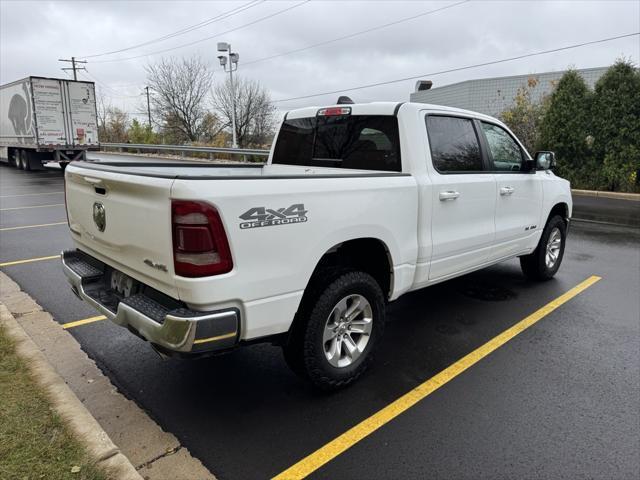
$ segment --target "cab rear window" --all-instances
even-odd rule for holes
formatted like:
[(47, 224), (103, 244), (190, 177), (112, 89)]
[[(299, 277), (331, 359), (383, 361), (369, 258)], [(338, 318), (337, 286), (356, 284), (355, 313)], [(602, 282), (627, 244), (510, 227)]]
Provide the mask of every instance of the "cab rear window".
[(397, 117), (384, 115), (333, 115), (284, 120), (276, 144), (272, 163), (277, 164), (330, 167), (337, 168), (401, 172), (401, 163)]

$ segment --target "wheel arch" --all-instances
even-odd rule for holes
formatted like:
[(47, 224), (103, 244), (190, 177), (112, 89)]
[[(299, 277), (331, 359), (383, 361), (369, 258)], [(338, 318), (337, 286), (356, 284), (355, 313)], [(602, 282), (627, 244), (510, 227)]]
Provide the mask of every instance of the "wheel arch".
[(345, 269), (356, 269), (370, 274), (376, 281), (382, 290), (384, 297), (388, 300), (393, 290), (393, 261), (391, 251), (383, 240), (373, 237), (360, 237), (343, 241), (334, 245), (325, 251), (316, 264), (305, 287), (297, 312), (289, 329), (288, 342), (296, 335), (302, 320), (305, 316), (305, 308), (309, 306), (310, 300), (318, 294), (324, 284), (331, 281)]
[(545, 224), (555, 215), (559, 215), (565, 220), (565, 224), (568, 223), (569, 217), (569, 205), (564, 202), (557, 202), (551, 209), (546, 219)]
[(390, 296), (393, 286), (393, 260), (389, 249), (385, 242), (377, 238), (369, 237), (364, 237), (347, 240), (339, 243), (328, 249), (318, 261), (310, 278), (308, 285), (325, 269), (335, 267), (354, 268), (370, 274), (378, 283), (386, 298)]

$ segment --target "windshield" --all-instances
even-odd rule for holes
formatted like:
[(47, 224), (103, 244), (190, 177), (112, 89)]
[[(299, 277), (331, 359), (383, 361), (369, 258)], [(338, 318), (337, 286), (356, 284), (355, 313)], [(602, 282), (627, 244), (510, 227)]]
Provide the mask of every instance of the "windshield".
[(332, 167), (337, 168), (390, 171), (401, 171), (401, 165), (397, 117), (385, 115), (337, 115), (285, 120), (278, 135), (272, 163), (277, 164)]

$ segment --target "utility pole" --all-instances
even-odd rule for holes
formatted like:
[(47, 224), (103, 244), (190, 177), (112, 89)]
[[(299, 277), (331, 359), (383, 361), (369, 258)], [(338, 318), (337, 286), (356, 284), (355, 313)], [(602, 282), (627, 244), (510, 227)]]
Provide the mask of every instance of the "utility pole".
[(235, 90), (233, 82), (233, 72), (238, 70), (239, 53), (232, 53), (230, 44), (223, 42), (217, 43), (217, 50), (220, 52), (227, 52), (227, 56), (222, 55), (218, 56), (219, 61), (225, 72), (227, 72), (226, 64), (230, 66), (228, 71), (230, 78), (230, 83), (232, 102), (232, 128), (233, 148), (238, 148), (236, 129), (236, 113)]
[(145, 87), (146, 93), (147, 103), (148, 123), (150, 131), (151, 129), (151, 118), (150, 105), (150, 101), (149, 86), (147, 86)]
[(75, 56), (70, 58), (72, 59), (60, 59), (57, 61), (65, 62), (69, 62), (73, 65), (72, 66), (71, 68), (62, 68), (63, 71), (72, 70), (73, 70), (73, 72), (74, 80), (77, 81), (77, 70), (86, 70), (86, 68), (82, 67), (77, 67), (76, 64), (85, 64), (88, 62), (84, 60), (76, 60)]

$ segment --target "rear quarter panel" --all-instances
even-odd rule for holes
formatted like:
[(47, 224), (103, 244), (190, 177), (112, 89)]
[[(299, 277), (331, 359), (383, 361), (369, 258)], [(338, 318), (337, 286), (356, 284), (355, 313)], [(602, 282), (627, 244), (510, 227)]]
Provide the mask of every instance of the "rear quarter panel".
[[(323, 255), (333, 247), (347, 240), (359, 238), (377, 238), (386, 245), (394, 266), (413, 265), (417, 252), (416, 228), (418, 200), (415, 179), (408, 175), (361, 177), (349, 175), (329, 178), (308, 177), (279, 179), (268, 178), (235, 180), (176, 180), (172, 188), (172, 199), (193, 199), (208, 202), (217, 208), (222, 218), (229, 241), (234, 263), (233, 270), (227, 274), (199, 279), (175, 278), (180, 298), (194, 308), (203, 310), (223, 306), (232, 306), (241, 309), (243, 321), (242, 337), (246, 339), (286, 331), (292, 321), (305, 288), (314, 269)], [(307, 221), (297, 223), (249, 228), (240, 228), (245, 221), (241, 216), (254, 208), (285, 209), (298, 204), (304, 205)]]

